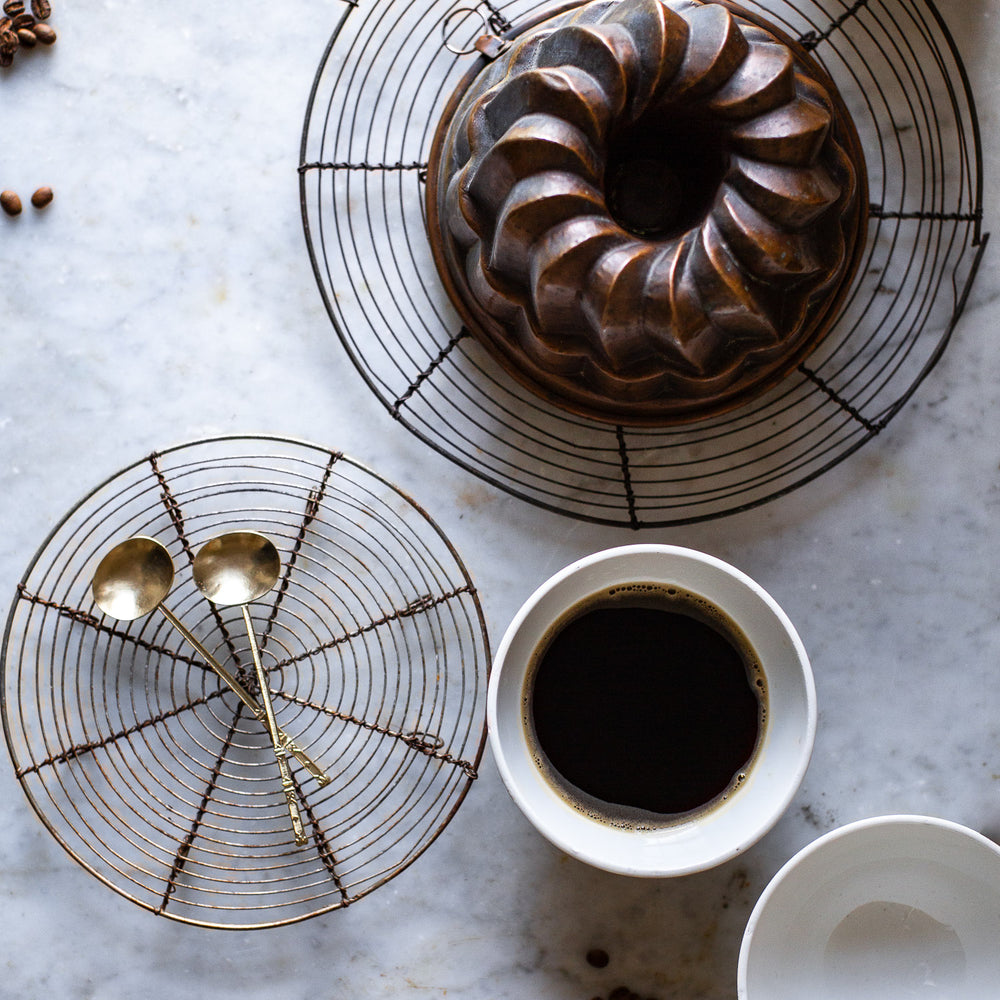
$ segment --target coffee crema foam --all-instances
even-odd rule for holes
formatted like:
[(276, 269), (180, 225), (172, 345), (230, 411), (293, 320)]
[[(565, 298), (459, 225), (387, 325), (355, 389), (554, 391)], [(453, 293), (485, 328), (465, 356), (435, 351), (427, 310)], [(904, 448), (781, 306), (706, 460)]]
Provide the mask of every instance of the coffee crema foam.
[[(766, 675), (755, 650), (738, 624), (713, 602), (698, 594), (680, 587), (652, 582), (631, 582), (604, 589), (586, 597), (565, 612), (547, 631), (532, 653), (522, 691), (522, 724), (534, 763), (555, 793), (572, 808), (598, 823), (621, 830), (640, 831), (660, 829), (684, 823), (722, 807), (750, 780), (767, 730), (768, 704)], [(751, 749), (743, 763), (734, 769), (727, 783), (715, 794), (690, 808), (674, 811), (659, 811), (597, 797), (567, 778), (553, 763), (539, 738), (534, 694), (540, 670), (554, 644), (570, 626), (594, 612), (617, 611), (627, 614), (633, 609), (648, 609), (682, 616), (711, 630), (736, 653), (742, 663), (746, 688), (756, 702), (756, 733)], [(614, 656), (615, 636), (609, 636), (605, 644), (610, 658)], [(647, 775), (649, 787), (670, 779), (656, 775)], [(598, 732), (579, 732), (579, 740), (600, 739)], [(685, 693), (678, 684), (679, 697)], [(601, 755), (599, 745), (594, 756)]]

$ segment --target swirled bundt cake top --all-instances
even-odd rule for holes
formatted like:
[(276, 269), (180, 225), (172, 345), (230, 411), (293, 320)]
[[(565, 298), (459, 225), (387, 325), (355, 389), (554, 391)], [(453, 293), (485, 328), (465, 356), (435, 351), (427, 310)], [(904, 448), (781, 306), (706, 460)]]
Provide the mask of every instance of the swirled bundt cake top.
[(833, 85), (800, 47), (735, 7), (692, 0), (596, 0), (530, 29), (462, 89), (439, 129), (429, 175), (429, 223), (439, 270), (463, 319), (514, 375), (546, 397), (576, 412), (615, 422), (659, 423), (695, 419), (730, 408), (768, 387), (798, 362), (821, 338), (849, 280), (863, 240), (865, 177), (855, 132)]

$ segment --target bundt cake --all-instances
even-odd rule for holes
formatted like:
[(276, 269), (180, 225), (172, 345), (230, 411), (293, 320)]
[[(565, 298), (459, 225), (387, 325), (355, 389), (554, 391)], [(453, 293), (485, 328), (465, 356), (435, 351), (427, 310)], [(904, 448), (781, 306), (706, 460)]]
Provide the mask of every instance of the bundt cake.
[(687, 0), (596, 0), (541, 22), (517, 35), (499, 57), (469, 74), (453, 97), (437, 129), (428, 171), (427, 214), (431, 244), (442, 280), (463, 321), (513, 375), (542, 396), (575, 413), (618, 423), (663, 424), (699, 419), (738, 406), (788, 373), (825, 334), (861, 255), (866, 221), (866, 178), (857, 135), (833, 83), (800, 45), (735, 5)]

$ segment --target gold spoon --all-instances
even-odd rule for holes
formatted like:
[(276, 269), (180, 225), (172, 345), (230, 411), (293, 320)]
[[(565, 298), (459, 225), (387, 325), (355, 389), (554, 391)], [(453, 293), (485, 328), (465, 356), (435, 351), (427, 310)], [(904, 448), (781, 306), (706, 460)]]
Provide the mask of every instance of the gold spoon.
[[(130, 621), (144, 616), (158, 608), (171, 625), (177, 630), (240, 699), (260, 722), (266, 726), (264, 709), (162, 602), (172, 588), (174, 569), (170, 555), (161, 543), (152, 538), (137, 536), (116, 545), (102, 559), (93, 577), (92, 588), (95, 603), (107, 616), (124, 621)], [(297, 758), (322, 787), (332, 780), (287, 734), (279, 729), (279, 737), (284, 747)]]
[(210, 602), (224, 606), (240, 606), (243, 616), (257, 677), (267, 727), (278, 763), (283, 788), (296, 842), (301, 845), (307, 842), (294, 785), (291, 778), (287, 752), (281, 741), (248, 605), (268, 593), (277, 582), (281, 567), (279, 554), (269, 539), (255, 532), (230, 532), (209, 541), (196, 554), (192, 567), (195, 584)]

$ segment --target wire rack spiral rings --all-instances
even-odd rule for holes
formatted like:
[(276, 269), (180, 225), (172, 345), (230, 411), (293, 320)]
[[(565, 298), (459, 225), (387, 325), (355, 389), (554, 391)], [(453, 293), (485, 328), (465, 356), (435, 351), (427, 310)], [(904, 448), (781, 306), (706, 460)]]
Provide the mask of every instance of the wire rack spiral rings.
[[(474, 780), (484, 747), (488, 641), (477, 593), (455, 550), (425, 513), (397, 489), (350, 458), (305, 443), (257, 437), (205, 440), (152, 455), (110, 478), (72, 509), (42, 546), (20, 583), (9, 616), (0, 663), (4, 730), (18, 779), (43, 823), (78, 862), (123, 896), (158, 914), (196, 925), (243, 929), (289, 923), (348, 905), (380, 886), (412, 863), (445, 828)], [(256, 696), (251, 654), (240, 610), (211, 606), (195, 588), (190, 571), (192, 555), (211, 537), (229, 530), (259, 530), (278, 546), (284, 571), (275, 589), (250, 607), (278, 723), (332, 778), (324, 788), (293, 761), (293, 773), (310, 844), (295, 848), (279, 777), (265, 729), (157, 611), (131, 623), (112, 620), (96, 609), (90, 589), (94, 569), (107, 549), (133, 535), (154, 536), (167, 546), (178, 572), (165, 605)]]
[(774, 389), (731, 413), (683, 427), (656, 429), (606, 425), (572, 416), (521, 388), (499, 368), (460, 323), (442, 288), (428, 244), (424, 211), (425, 172), (434, 131), (453, 89), (479, 56), (466, 54), (485, 23), (498, 35), (517, 32), (565, 3), (452, 0), (345, 0), (341, 16), (316, 76), (304, 124), (299, 169), (303, 224), (316, 278), (337, 334), (356, 368), (388, 412), (423, 441), (465, 469), (517, 497), (583, 520), (638, 528), (695, 522), (754, 507), (814, 480), (882, 431), (933, 368), (951, 338), (987, 243), (982, 224), (982, 158), (978, 122), (966, 75), (948, 30), (931, 0), (774, 0), (740, 5), (799, 41), (834, 79), (853, 117), (865, 151), (871, 203), (867, 247), (856, 278), (823, 345)]

